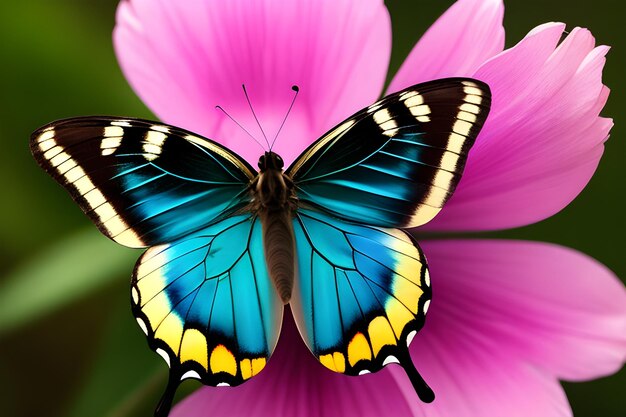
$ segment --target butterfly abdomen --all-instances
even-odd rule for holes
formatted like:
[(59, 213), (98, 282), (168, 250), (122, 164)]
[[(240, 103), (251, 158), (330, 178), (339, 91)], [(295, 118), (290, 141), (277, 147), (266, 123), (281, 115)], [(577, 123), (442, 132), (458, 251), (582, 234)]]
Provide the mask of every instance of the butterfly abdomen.
[(263, 239), (265, 255), (268, 271), (278, 293), (285, 304), (289, 302), (293, 286), (294, 278), (294, 267), (295, 263), (294, 254), (294, 240), (291, 215), (290, 211), (282, 210), (272, 210), (270, 211), (261, 211), (261, 220), (263, 232)]
[(291, 182), (282, 172), (281, 167), (266, 167), (266, 169), (262, 168), (254, 186), (255, 201), (257, 206), (256, 210), (261, 220), (263, 235), (263, 244), (268, 272), (284, 304), (288, 303), (290, 299), (294, 281), (295, 261), (295, 247), (292, 220), (292, 213), (294, 205), (294, 200)]

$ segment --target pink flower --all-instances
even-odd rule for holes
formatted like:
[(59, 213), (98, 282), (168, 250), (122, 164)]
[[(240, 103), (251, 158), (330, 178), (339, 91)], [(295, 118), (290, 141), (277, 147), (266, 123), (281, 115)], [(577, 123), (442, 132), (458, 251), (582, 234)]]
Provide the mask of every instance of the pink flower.
[[(263, 373), (236, 389), (203, 388), (183, 401), (173, 410), (172, 416), (369, 416), (392, 415), (483, 417), (570, 416), (571, 410), (558, 380), (584, 381), (617, 371), (626, 359), (626, 290), (613, 274), (598, 262), (570, 249), (532, 241), (458, 240), (420, 241), (430, 263), (435, 295), (426, 324), (411, 345), (412, 358), (438, 396), (433, 404), (420, 403), (403, 371), (391, 366), (376, 374), (355, 378), (334, 374), (317, 363), (300, 341), (291, 318), (287, 318), (277, 350)], [(114, 41), (121, 66), (136, 92), (160, 119), (214, 138), (254, 163), (261, 152), (243, 132), (214, 108), (219, 103), (248, 128), (256, 126), (240, 88), (244, 82), (266, 132), (276, 132), (291, 98), (291, 85), (298, 84), (302, 91), (274, 149), (289, 163), (319, 135), (353, 112), (374, 102), (381, 94), (391, 50), (390, 18), (382, 0), (313, 0), (293, 1), (197, 0), (191, 1), (133, 0), (120, 3)], [(599, 116), (610, 92), (601, 81), (607, 46), (597, 46), (591, 32), (577, 27), (559, 44), (566, 25), (554, 22), (533, 29), (518, 45), (504, 51), (503, 6), (501, 0), (459, 0), (437, 21), (415, 47), (390, 85), (388, 93), (422, 81), (449, 76), (469, 76), (488, 82), (494, 95), (491, 115), (469, 157), (465, 174), (456, 192), (439, 216), (424, 228), (432, 232), (493, 230), (527, 225), (553, 215), (567, 205), (588, 182), (598, 164), (613, 121)]]

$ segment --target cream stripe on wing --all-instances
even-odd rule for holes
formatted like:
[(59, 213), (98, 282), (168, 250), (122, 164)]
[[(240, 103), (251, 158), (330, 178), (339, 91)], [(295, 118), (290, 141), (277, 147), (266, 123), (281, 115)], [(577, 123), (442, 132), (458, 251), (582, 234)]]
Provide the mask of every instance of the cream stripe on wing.
[[(463, 81), (463, 90), (465, 94), (459, 107), (446, 142), (446, 151), (442, 153), (438, 169), (433, 178), (431, 184), (443, 190), (450, 190), (454, 174), (459, 172), (460, 160), (462, 165), (466, 158), (463, 151), (466, 142), (472, 135), (480, 116), (484, 111), (480, 106), (483, 102), (483, 93), (476, 83), (469, 81)], [(434, 187), (428, 194), (424, 202), (416, 207), (406, 227), (417, 227), (428, 222), (438, 214), (448, 197), (448, 193), (436, 192)], [(418, 121), (427, 114), (426, 107), (430, 111), (423, 98), (417, 91), (410, 91), (403, 94), (401, 98)]]
[[(55, 128), (49, 128), (40, 134), (36, 140), (43, 157), (47, 160), (55, 171), (83, 197), (89, 207), (97, 216), (101, 225), (108, 231), (108, 235), (119, 243), (131, 247), (144, 247), (145, 245), (138, 236), (119, 215), (113, 206), (108, 202), (103, 194), (94, 184), (89, 176), (80, 166), (77, 161), (68, 154), (63, 147), (55, 141)], [(123, 136), (123, 128), (119, 126), (107, 126), (103, 130), (102, 152), (109, 151), (117, 141), (117, 138)], [(104, 147), (105, 140), (109, 140)]]

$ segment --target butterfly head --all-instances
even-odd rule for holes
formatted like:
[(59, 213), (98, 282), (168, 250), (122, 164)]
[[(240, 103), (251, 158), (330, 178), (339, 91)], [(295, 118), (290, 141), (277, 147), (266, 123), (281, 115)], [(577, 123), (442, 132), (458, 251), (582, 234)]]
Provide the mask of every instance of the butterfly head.
[(269, 151), (264, 153), (259, 159), (258, 166), (261, 172), (265, 172), (266, 170), (271, 169), (282, 170), (284, 163), (281, 157), (277, 154), (273, 152)]

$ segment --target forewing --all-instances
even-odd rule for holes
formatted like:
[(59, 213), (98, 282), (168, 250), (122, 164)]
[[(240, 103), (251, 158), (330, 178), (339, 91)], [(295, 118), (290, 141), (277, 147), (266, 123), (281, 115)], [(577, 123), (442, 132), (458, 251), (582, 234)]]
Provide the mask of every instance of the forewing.
[(246, 206), (250, 199), (247, 187), (256, 172), (244, 161), (230, 151), (214, 142), (178, 128), (144, 120), (107, 117), (83, 117), (58, 121), (45, 126), (33, 133), (30, 144), (33, 155), (39, 164), (70, 193), (72, 197), (104, 234), (121, 244), (132, 247), (144, 247), (172, 241), (211, 223)]
[(163, 357), (171, 369), (171, 379), (178, 381), (188, 378), (200, 379), (206, 385), (238, 385), (255, 375), (264, 367), (276, 345), (282, 321), (283, 304), (278, 297), (269, 278), (263, 254), (260, 221), (245, 215), (238, 215), (215, 224), (175, 242), (150, 248), (140, 259), (134, 271), (131, 288), (133, 312), (140, 326), (146, 334), (150, 347)]
[(351, 375), (377, 371), (389, 363), (401, 361), (408, 357), (407, 345), (414, 333), (422, 327), (431, 296), (430, 281), (423, 253), (409, 235), (400, 230), (372, 227), (342, 221), (320, 212), (300, 209), (294, 220), (298, 271), (291, 303), (295, 319), (303, 339), (316, 358), (325, 366), (334, 371)]
[(430, 221), (439, 211), (452, 194), (460, 179), (470, 150), (487, 117), (491, 101), (489, 87), (485, 84), (474, 79), (453, 78), (419, 84), (389, 96), (357, 113), (310, 146), (287, 171), (295, 183), (298, 197), (303, 204), (308, 204), (342, 218), (367, 224), (389, 227), (415, 227)]

